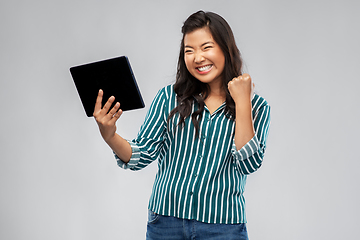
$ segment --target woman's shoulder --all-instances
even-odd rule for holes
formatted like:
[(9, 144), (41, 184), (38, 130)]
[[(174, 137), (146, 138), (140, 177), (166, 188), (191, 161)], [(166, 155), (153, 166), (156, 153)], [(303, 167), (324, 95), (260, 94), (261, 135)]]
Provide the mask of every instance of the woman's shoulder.
[(176, 93), (174, 91), (174, 84), (170, 84), (166, 86), (161, 88), (158, 92), (158, 94), (164, 95), (163, 96), (167, 99), (172, 98), (176, 96)]
[(266, 99), (265, 98), (261, 96), (256, 93), (255, 92), (253, 96), (252, 103), (253, 107), (257, 109), (267, 106), (270, 106)]

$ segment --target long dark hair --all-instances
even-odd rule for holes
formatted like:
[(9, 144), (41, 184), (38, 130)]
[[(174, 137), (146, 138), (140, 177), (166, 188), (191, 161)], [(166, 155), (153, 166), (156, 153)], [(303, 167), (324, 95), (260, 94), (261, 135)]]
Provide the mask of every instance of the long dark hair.
[(203, 27), (208, 27), (215, 41), (220, 47), (225, 57), (225, 66), (222, 75), (222, 86), (226, 93), (226, 105), (225, 112), (229, 113), (231, 118), (235, 119), (235, 104), (228, 90), (227, 86), (228, 82), (242, 74), (242, 61), (240, 53), (236, 45), (234, 37), (231, 28), (224, 18), (215, 13), (210, 12), (198, 11), (187, 18), (182, 27), (182, 38), (177, 69), (176, 82), (174, 86), (174, 90), (177, 95), (178, 104), (170, 113), (168, 119), (168, 123), (173, 116), (177, 113), (181, 116), (177, 125), (184, 126), (186, 118), (190, 116), (194, 97), (200, 106), (191, 116), (192, 120), (196, 130), (196, 137), (199, 133), (199, 123), (202, 117), (202, 113), (205, 105), (204, 101), (208, 96), (210, 90), (208, 84), (201, 82), (191, 75), (185, 64), (184, 55), (184, 39), (185, 35)]

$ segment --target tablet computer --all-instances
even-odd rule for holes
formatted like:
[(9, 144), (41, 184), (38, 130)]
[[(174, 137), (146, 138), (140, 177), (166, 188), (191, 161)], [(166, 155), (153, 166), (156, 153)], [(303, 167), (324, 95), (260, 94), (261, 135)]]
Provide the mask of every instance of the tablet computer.
[(126, 56), (123, 56), (99, 61), (77, 66), (71, 67), (70, 71), (79, 95), (87, 116), (92, 117), (99, 89), (103, 89), (103, 94), (102, 107), (106, 103), (110, 96), (114, 96), (115, 98), (113, 105), (110, 109), (114, 106), (116, 102), (120, 102), (120, 108), (124, 111), (142, 108), (145, 106), (128, 59)]

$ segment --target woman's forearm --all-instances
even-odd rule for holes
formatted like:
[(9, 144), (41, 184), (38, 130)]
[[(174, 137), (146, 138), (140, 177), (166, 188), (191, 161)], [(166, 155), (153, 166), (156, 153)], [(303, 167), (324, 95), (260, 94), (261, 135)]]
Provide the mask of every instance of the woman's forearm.
[(119, 135), (115, 133), (115, 135), (111, 138), (107, 140), (106, 141), (106, 142), (115, 153), (123, 162), (128, 163), (132, 155), (132, 149), (129, 143), (123, 138)]
[(255, 133), (252, 117), (252, 110), (251, 101), (244, 101), (243, 103), (239, 104), (236, 105), (236, 115), (235, 136), (235, 143), (237, 150), (241, 149), (242, 147), (254, 137)]

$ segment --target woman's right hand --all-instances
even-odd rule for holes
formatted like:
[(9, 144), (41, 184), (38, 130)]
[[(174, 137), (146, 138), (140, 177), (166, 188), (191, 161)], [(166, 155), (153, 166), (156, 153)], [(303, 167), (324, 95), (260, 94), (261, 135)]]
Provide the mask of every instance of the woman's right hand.
[(115, 97), (111, 96), (103, 107), (102, 108), (103, 91), (99, 90), (94, 110), (93, 115), (99, 127), (101, 135), (105, 141), (106, 142), (110, 141), (115, 135), (116, 131), (116, 122), (122, 114), (122, 110), (118, 108), (120, 108), (120, 104), (118, 101), (115, 105), (109, 112), (109, 110), (111, 106), (115, 99)]

